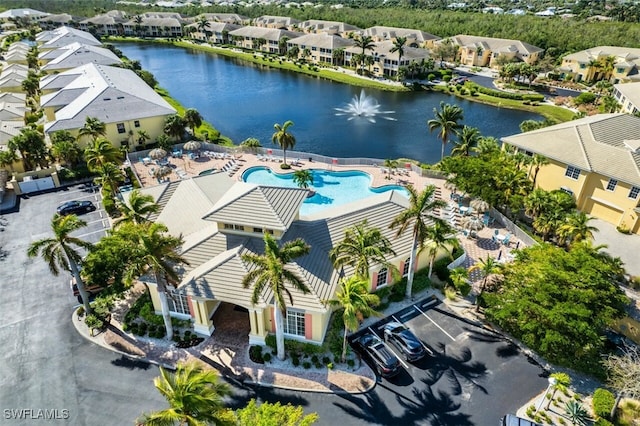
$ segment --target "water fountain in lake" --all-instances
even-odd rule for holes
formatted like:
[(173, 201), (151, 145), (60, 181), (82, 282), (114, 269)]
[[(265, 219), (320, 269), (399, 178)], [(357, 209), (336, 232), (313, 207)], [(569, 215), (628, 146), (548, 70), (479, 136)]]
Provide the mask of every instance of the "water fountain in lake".
[(384, 111), (380, 110), (381, 106), (375, 99), (365, 94), (364, 90), (362, 90), (359, 96), (355, 95), (345, 108), (333, 108), (339, 112), (334, 115), (339, 116), (349, 116), (348, 120), (352, 120), (358, 118), (362, 118), (374, 123), (376, 122), (375, 117), (379, 116), (385, 120), (396, 121), (396, 119), (392, 117), (386, 116), (386, 114), (391, 114), (396, 111)]

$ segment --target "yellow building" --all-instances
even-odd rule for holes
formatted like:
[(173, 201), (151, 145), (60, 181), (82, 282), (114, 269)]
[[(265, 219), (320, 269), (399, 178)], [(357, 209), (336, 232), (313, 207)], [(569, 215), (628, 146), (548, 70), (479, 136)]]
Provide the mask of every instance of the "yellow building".
[(559, 69), (563, 76), (570, 76), (576, 81), (588, 81), (609, 80), (615, 83), (623, 83), (635, 81), (640, 81), (640, 76), (638, 72), (640, 65), (640, 49), (612, 46), (600, 46), (570, 54), (563, 57), (562, 63)]
[(152, 141), (163, 133), (166, 118), (176, 113), (175, 109), (132, 71), (116, 67), (87, 64), (59, 74), (54, 74), (44, 77), (41, 81), (42, 96), (41, 105), (46, 118), (45, 131), (46, 135), (64, 129), (76, 137), (88, 117), (96, 118), (106, 124), (106, 138), (117, 147), (135, 145), (137, 132), (145, 130)]
[(537, 130), (503, 138), (503, 142), (527, 153), (541, 154), (549, 160), (549, 164), (541, 167), (536, 178), (536, 186), (546, 190), (555, 190), (560, 189), (573, 195), (580, 210), (590, 215), (640, 235), (640, 209), (639, 205), (640, 187), (640, 118), (626, 114), (601, 114)]
[(517, 40), (495, 38), (465, 35), (458, 35), (453, 37), (435, 42), (436, 45), (449, 40), (459, 48), (458, 53), (459, 59), (461, 64), (469, 66), (488, 67), (495, 68), (499, 67), (500, 60), (504, 60), (510, 62), (524, 62), (531, 65), (537, 62), (540, 56), (544, 50), (540, 48), (524, 42)]
[[(273, 310), (273, 294), (267, 289), (261, 293), (258, 304), (251, 304), (252, 288), (242, 288), (241, 281), (252, 267), (241, 259), (244, 253), (262, 253), (264, 232), (271, 233), (280, 243), (302, 238), (312, 247), (308, 255), (295, 259), (290, 268), (311, 290), (307, 295), (290, 287), (293, 303), (287, 299), (287, 316), (284, 327), (287, 338), (316, 343), (324, 341), (332, 309), (323, 302), (334, 297), (340, 277), (353, 275), (351, 266), (338, 271), (333, 268), (328, 255), (330, 249), (343, 240), (345, 229), (367, 220), (368, 226), (378, 228), (390, 241), (397, 256), (388, 260), (404, 275), (408, 274), (412, 236), (410, 230), (395, 238), (395, 231), (388, 228), (391, 220), (408, 206), (408, 198), (396, 192), (379, 194), (357, 202), (324, 210), (309, 216), (299, 216), (300, 207), (307, 195), (307, 189), (268, 187), (234, 181), (223, 172), (143, 189), (144, 193), (152, 195), (162, 209), (150, 219), (167, 224), (171, 234), (183, 236), (182, 256), (189, 262), (180, 273), (181, 279), (168, 301), (171, 315), (187, 319), (193, 319), (195, 331), (203, 335), (211, 335), (215, 328), (212, 315), (223, 304), (231, 304), (246, 312), (250, 326), (249, 343), (263, 344), (267, 335), (274, 331)], [(391, 273), (380, 265), (372, 265), (370, 290), (374, 290), (392, 283)], [(160, 312), (159, 297), (152, 277), (143, 279), (148, 285), (156, 311)], [(416, 269), (428, 266), (428, 257), (425, 253), (416, 263)]]

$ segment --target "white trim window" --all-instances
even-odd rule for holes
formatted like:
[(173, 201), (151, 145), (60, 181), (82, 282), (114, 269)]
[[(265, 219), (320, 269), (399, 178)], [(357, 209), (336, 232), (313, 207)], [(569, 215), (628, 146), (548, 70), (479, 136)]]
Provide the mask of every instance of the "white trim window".
[(567, 166), (566, 173), (565, 171), (565, 176), (570, 178), (574, 180), (578, 180), (579, 176), (580, 176), (581, 170), (572, 166)]
[(615, 191), (616, 185), (617, 187), (618, 182), (616, 179), (610, 178), (606, 188), (607, 191), (611, 191), (611, 192)]
[(630, 190), (628, 196), (628, 198), (633, 199), (637, 199), (639, 194), (640, 194), (640, 187), (633, 186)]
[(286, 317), (283, 322), (284, 324), (284, 333), (286, 334), (305, 337), (305, 313), (300, 311), (296, 311), (287, 309), (287, 313)]
[(408, 276), (409, 273), (410, 263), (411, 258), (410, 257), (406, 259), (403, 266), (402, 275), (404, 277)]
[(179, 290), (172, 289), (168, 291), (167, 300), (169, 307), (169, 311), (176, 313), (190, 316), (190, 312), (188, 298), (186, 294)]
[(388, 273), (388, 269), (385, 267), (378, 271), (376, 281), (376, 287), (378, 288), (387, 284)]

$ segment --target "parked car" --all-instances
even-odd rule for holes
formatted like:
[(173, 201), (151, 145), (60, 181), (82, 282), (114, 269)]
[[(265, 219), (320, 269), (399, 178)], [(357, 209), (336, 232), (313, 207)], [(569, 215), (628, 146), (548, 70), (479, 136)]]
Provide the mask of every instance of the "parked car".
[(406, 360), (413, 362), (422, 359), (426, 354), (425, 348), (420, 340), (403, 324), (394, 321), (386, 324), (384, 327), (384, 337), (385, 341), (391, 344), (399, 350)]
[(78, 214), (87, 213), (96, 210), (95, 205), (90, 201), (81, 201), (76, 200), (72, 201), (69, 201), (62, 204), (57, 208), (57, 213), (61, 215)]
[(605, 348), (609, 350), (620, 354), (624, 352), (624, 350), (635, 344), (632, 341), (624, 335), (611, 329), (605, 329)]
[(373, 334), (365, 334), (356, 341), (362, 349), (365, 356), (371, 360), (378, 372), (383, 377), (392, 377), (398, 374), (402, 368), (398, 359), (385, 345), (379, 337)]
[(518, 417), (512, 414), (508, 414), (504, 416), (500, 423), (500, 426), (542, 426), (537, 423), (535, 423), (529, 420)]

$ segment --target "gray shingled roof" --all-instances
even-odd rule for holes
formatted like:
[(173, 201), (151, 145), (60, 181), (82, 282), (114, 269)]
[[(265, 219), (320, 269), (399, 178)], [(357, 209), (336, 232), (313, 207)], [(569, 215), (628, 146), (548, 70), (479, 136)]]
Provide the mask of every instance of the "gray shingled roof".
[(93, 63), (103, 65), (113, 65), (122, 63), (121, 59), (116, 56), (113, 52), (108, 49), (100, 47), (84, 45), (79, 43), (74, 43), (57, 50), (61, 50), (61, 54), (51, 59), (49, 62), (42, 66), (42, 70), (49, 72), (57, 70), (69, 69), (84, 65), (88, 63)]
[(640, 153), (634, 152), (624, 142), (640, 139), (640, 118), (626, 114), (600, 114), (533, 131), (502, 138), (503, 142), (578, 168), (608, 176), (635, 186), (640, 186)]
[(534, 45), (517, 40), (496, 38), (465, 35), (458, 35), (450, 38), (459, 46), (469, 46), (479, 42), (483, 42), (487, 44), (492, 51), (502, 51), (513, 46), (521, 53), (530, 53), (541, 52), (544, 50)]
[(344, 48), (351, 46), (355, 46), (355, 42), (352, 40), (344, 38), (334, 35), (330, 35), (326, 33), (320, 33), (316, 34), (306, 34), (288, 41), (288, 43), (294, 44), (300, 46), (311, 46), (319, 48), (330, 49)]

